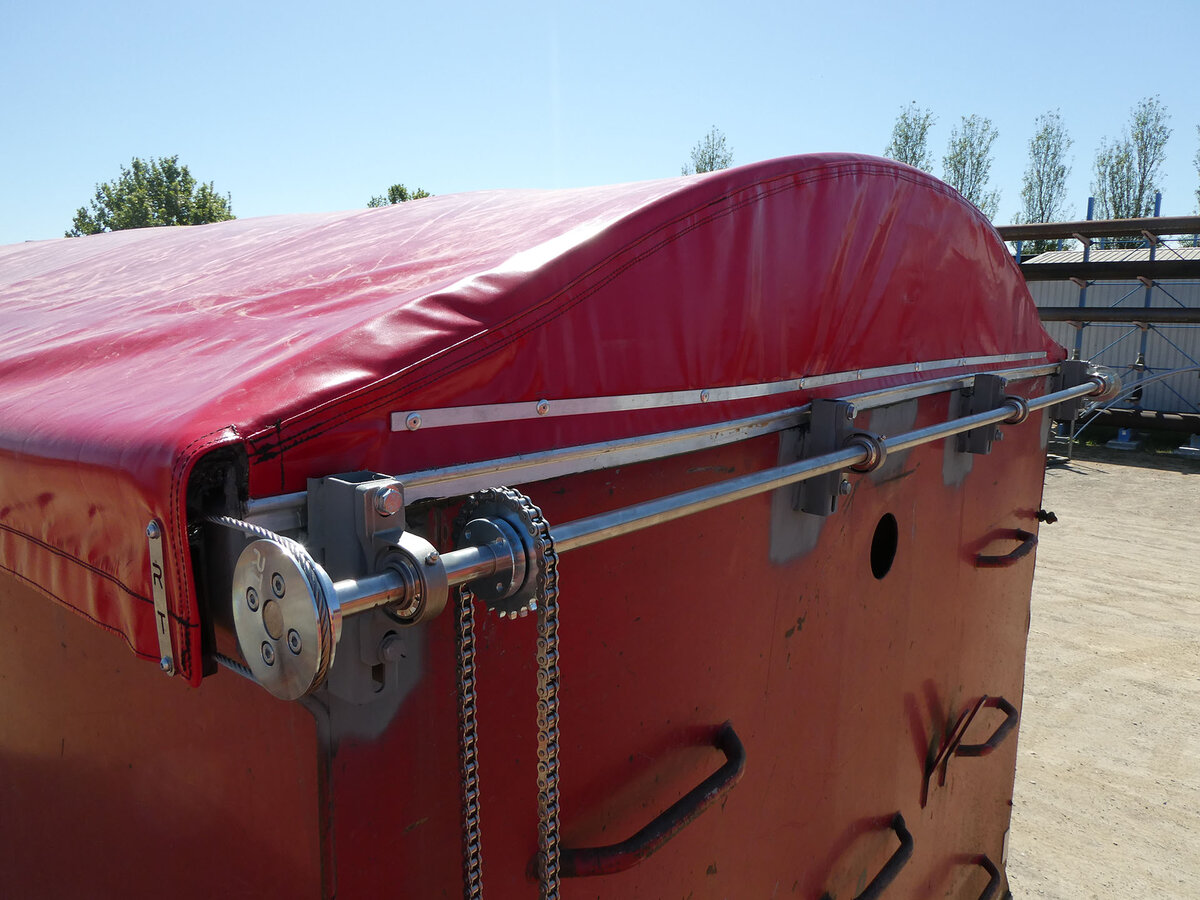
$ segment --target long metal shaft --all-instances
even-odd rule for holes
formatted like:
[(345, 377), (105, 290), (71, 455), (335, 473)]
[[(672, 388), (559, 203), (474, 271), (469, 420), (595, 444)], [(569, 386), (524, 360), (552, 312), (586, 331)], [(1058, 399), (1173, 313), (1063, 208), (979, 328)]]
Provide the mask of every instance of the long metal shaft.
[[(561, 553), (666, 522), (810, 478), (837, 471), (865, 462), (869, 452), (860, 446), (850, 448), (746, 475), (628, 507), (565, 523), (555, 528), (555, 548)], [(888, 452), (897, 452), (987, 425), (999, 423), (1014, 417), (1014, 405), (1006, 404), (999, 408), (913, 431), (883, 440)], [(1082, 396), (1099, 393), (1102, 387), (1096, 382), (1089, 382), (1026, 401), (1030, 410), (1040, 409)]]

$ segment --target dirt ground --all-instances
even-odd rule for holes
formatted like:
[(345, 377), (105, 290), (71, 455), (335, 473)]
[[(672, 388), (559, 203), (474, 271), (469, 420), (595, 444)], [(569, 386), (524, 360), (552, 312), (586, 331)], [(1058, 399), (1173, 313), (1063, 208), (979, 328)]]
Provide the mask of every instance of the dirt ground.
[(1200, 462), (1089, 450), (1086, 458), (1048, 469), (1043, 506), (1059, 515), (1058, 524), (1042, 527), (1034, 583), (1025, 690), (1007, 868), (1014, 898), (1200, 898)]

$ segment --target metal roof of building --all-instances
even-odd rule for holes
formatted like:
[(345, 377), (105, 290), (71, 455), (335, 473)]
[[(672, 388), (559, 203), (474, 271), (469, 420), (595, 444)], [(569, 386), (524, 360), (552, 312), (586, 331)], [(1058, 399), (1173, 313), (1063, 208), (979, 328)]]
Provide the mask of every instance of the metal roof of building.
[[(1147, 247), (1137, 248), (1093, 249), (1088, 256), (1088, 262), (1099, 263), (1148, 261), (1151, 253)], [(1078, 263), (1084, 261), (1083, 250), (1064, 250), (1048, 252), (1021, 260), (1022, 265), (1053, 263)], [(1159, 246), (1154, 257), (1158, 260), (1200, 260), (1200, 247), (1183, 247)]]

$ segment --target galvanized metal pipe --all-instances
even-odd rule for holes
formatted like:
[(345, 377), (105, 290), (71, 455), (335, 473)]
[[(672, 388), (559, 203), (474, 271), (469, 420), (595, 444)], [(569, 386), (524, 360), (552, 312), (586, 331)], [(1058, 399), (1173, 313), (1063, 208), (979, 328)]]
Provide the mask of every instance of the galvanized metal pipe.
[[(517, 485), (569, 474), (652, 460), (717, 446), (795, 427), (808, 418), (809, 403), (776, 412), (685, 429), (457, 465), (396, 476), (403, 483), (406, 503), (425, 498), (456, 496), (496, 484)], [(303, 527), (306, 516), (306, 492), (302, 491), (249, 501), (246, 520), (271, 530), (284, 532)], [(970, 386), (976, 373), (927, 380), (845, 396), (861, 411), (931, 394)], [(1058, 364), (1043, 364), (988, 373), (1002, 375), (1011, 383), (1058, 372)]]
[[(839, 451), (723, 481), (710, 485), (552, 527), (555, 549), (561, 553), (656, 525), (808, 479), (864, 463), (868, 459), (869, 451), (862, 447), (851, 447)], [(977, 428), (1011, 419), (1019, 412), (1019, 407), (1011, 402), (998, 408), (884, 439), (883, 443), (888, 452), (897, 452)], [(1028, 400), (1028, 408), (1032, 411), (1084, 396), (1101, 393), (1106, 385), (1098, 380), (1091, 380), (1077, 386)]]

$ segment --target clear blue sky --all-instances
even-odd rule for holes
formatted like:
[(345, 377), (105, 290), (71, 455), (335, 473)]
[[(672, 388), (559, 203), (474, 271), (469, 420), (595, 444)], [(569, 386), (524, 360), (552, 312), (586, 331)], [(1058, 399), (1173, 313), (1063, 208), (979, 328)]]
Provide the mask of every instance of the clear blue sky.
[(1138, 99), (1157, 92), (1173, 118), (1164, 185), (1164, 215), (1193, 213), (1200, 179), (1193, 164), (1200, 121), (1200, 3), (988, 4), (968, 2), (616, 2), (577, 4), (546, 2), (408, 4), (400, 2), (326, 3), (206, 0), (202, 3), (65, 2), (45, 4), (4, 0), (0, 20), (0, 243), (59, 237), (99, 182), (114, 178), (129, 158), (178, 154), (195, 175), (229, 194), (238, 217), (355, 208), (396, 181), (440, 194), (488, 188), (580, 186), (676, 176), (692, 145), (714, 124), (724, 131), (739, 163), (823, 149), (882, 153), (898, 110), (913, 99), (939, 117), (930, 142), (939, 160), (952, 127), (964, 113), (990, 117), (999, 129), (991, 184), (1002, 192), (999, 222), (1013, 220), (1035, 115), (1059, 107), (1074, 141), (1069, 203), (1083, 217), (1097, 143), (1120, 132)]

